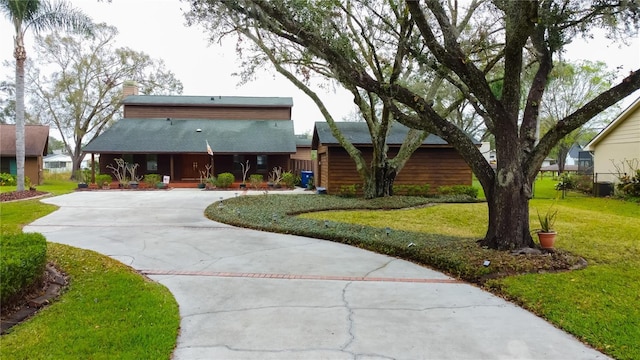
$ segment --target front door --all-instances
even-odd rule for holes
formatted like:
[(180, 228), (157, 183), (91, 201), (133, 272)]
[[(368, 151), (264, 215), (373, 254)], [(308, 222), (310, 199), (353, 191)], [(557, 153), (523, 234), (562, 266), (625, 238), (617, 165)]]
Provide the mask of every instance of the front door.
[(201, 172), (204, 172), (206, 177), (206, 166), (211, 164), (211, 157), (207, 154), (184, 154), (183, 157), (182, 180), (200, 180)]

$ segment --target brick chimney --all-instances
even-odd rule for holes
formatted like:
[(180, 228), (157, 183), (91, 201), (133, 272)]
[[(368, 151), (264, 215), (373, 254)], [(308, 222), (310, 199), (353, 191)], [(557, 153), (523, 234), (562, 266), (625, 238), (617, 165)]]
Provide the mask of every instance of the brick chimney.
[(138, 87), (136, 82), (134, 81), (125, 81), (123, 85), (123, 97), (126, 98), (127, 96), (134, 95), (138, 95)]

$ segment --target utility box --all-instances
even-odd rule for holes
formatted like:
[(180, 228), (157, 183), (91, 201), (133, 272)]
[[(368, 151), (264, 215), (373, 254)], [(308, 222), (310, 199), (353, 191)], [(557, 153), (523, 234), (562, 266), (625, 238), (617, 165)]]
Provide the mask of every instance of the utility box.
[(604, 197), (613, 195), (614, 191), (614, 188), (613, 183), (609, 182), (598, 182), (594, 184), (595, 196), (598, 197)]

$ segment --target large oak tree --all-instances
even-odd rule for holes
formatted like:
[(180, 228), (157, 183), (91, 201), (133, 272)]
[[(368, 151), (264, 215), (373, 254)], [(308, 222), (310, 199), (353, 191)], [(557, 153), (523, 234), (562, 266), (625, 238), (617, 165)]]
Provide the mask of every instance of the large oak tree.
[(34, 114), (43, 122), (54, 125), (72, 159), (73, 165), (72, 177), (80, 167), (82, 160), (82, 146), (96, 137), (121, 116), (124, 83), (130, 81), (136, 82), (141, 94), (148, 95), (165, 95), (182, 93), (182, 83), (176, 79), (173, 73), (165, 68), (163, 61), (154, 59), (144, 53), (125, 47), (116, 47), (115, 43), (118, 32), (116, 28), (103, 24), (97, 24), (92, 34), (72, 34), (68, 35), (54, 34), (37, 37), (35, 49), (37, 55), (35, 63), (38, 67), (27, 73), (31, 86), (31, 102)]
[[(475, 9), (471, 12), (469, 25), (462, 30), (468, 40), (482, 46), (469, 48), (460, 40), (455, 1), (428, 0), (399, 2), (392, 0), (383, 2), (390, 7), (400, 7), (415, 26), (407, 41), (398, 44), (406, 48), (406, 56), (397, 60), (404, 64), (410, 63), (408, 59), (419, 62), (427, 80), (433, 79), (428, 74), (439, 73), (451, 86), (453, 99), (461, 95), (467, 100), (495, 138), (497, 165), (495, 170), (487, 163), (471, 139), (436, 107), (432, 99), (400, 82), (390, 82), (376, 77), (358, 61), (358, 49), (346, 35), (345, 20), (371, 4), (383, 1), (359, 0), (308, 1), (294, 0), (247, 0), (225, 1), (192, 0), (192, 8), (200, 12), (209, 12), (215, 16), (241, 16), (253, 26), (278, 36), (282, 43), (306, 48), (309, 58), (324, 62), (345, 87), (355, 87), (378, 95), (397, 120), (410, 127), (435, 133), (455, 147), (477, 176), (487, 197), (489, 213), (488, 230), (481, 244), (498, 250), (534, 246), (529, 227), (529, 200), (532, 195), (532, 184), (545, 157), (560, 140), (598, 114), (640, 88), (640, 69), (634, 71), (623, 80), (560, 120), (538, 139), (536, 132), (539, 120), (539, 109), (554, 62), (554, 56), (575, 37), (595, 27), (605, 28), (613, 35), (637, 32), (640, 11), (636, 2), (607, 0), (582, 1), (574, 0), (518, 1), (501, 0), (468, 2)], [(491, 19), (495, 25), (489, 29), (474, 29), (475, 19)], [(524, 88), (524, 74), (534, 68), (533, 80)]]
[[(396, 155), (390, 155), (387, 143), (388, 132), (396, 123), (394, 114), (382, 98), (376, 93), (339, 79), (339, 75), (328, 62), (315, 56), (303, 45), (282, 41), (279, 35), (261, 28), (252, 19), (235, 12), (226, 11), (224, 6), (236, 7), (235, 3), (224, 4), (214, 3), (209, 7), (207, 3), (196, 3), (186, 18), (205, 26), (210, 34), (213, 43), (231, 34), (239, 34), (236, 50), (243, 60), (241, 76), (243, 82), (250, 80), (259, 68), (272, 66), (306, 94), (315, 102), (334, 136), (352, 159), (362, 180), (364, 197), (371, 198), (392, 195), (394, 180), (414, 151), (418, 148), (429, 133), (423, 129), (411, 129)], [(350, 58), (381, 83), (401, 84), (426, 97), (434, 100), (435, 106), (440, 107), (442, 114), (456, 114), (461, 120), (464, 115), (459, 112), (465, 106), (463, 97), (453, 103), (446, 97), (439, 96), (447, 86), (442, 74), (420, 71), (421, 61), (407, 52), (412, 49), (404, 43), (417, 41), (414, 24), (405, 6), (390, 6), (382, 2), (369, 2), (365, 4), (345, 4), (351, 9), (345, 9), (350, 15), (336, 21), (341, 25), (343, 42), (358, 50)], [(366, 124), (371, 141), (371, 160), (367, 161), (358, 147), (342, 134), (332, 115), (327, 110), (325, 105), (309, 84), (319, 78), (323, 85), (333, 86), (337, 82), (353, 95), (353, 100), (358, 110), (357, 118)], [(308, 22), (318, 22), (333, 5), (329, 2), (314, 3)], [(469, 22), (468, 14), (474, 9), (460, 9), (456, 26), (461, 32)], [(470, 45), (464, 37), (460, 35), (460, 40)]]

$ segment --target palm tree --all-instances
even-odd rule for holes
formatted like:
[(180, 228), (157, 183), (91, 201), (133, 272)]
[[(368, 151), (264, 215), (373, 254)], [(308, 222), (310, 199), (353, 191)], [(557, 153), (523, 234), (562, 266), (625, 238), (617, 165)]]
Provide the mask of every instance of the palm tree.
[(93, 24), (90, 18), (79, 10), (74, 8), (68, 3), (62, 1), (53, 3), (37, 0), (0, 0), (0, 10), (13, 24), (15, 29), (14, 46), (14, 56), (16, 60), (15, 84), (16, 104), (16, 152), (17, 174), (17, 191), (24, 191), (25, 176), (24, 172), (25, 154), (25, 139), (24, 68), (27, 56), (24, 41), (25, 33), (31, 28), (36, 34), (46, 30), (54, 30), (58, 29), (91, 32)]

